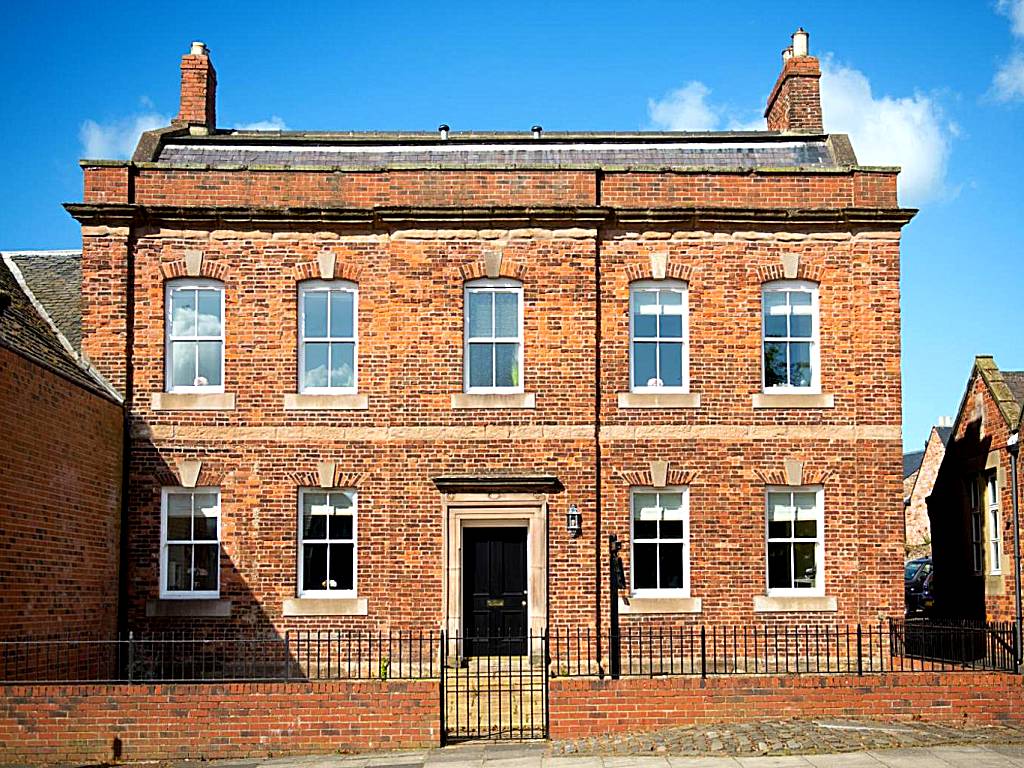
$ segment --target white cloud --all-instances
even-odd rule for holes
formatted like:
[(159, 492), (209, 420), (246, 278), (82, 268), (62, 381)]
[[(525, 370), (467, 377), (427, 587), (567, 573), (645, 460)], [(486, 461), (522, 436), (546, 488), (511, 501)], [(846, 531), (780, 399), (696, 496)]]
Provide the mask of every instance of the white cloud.
[(899, 190), (904, 202), (915, 204), (927, 199), (947, 194), (946, 173), (952, 140), (957, 134), (957, 127), (945, 119), (941, 108), (934, 98), (918, 93), (911, 97), (874, 96), (869, 80), (862, 72), (847, 66), (836, 64), (827, 56), (822, 63), (821, 94), (825, 127), (829, 132), (849, 133), (859, 163), (870, 165), (898, 165), (902, 168), (899, 178)]
[[(946, 182), (946, 172), (952, 141), (958, 132), (956, 126), (945, 119), (942, 109), (935, 99), (922, 93), (908, 97), (874, 96), (868, 79), (863, 73), (850, 67), (836, 64), (827, 55), (822, 62), (821, 96), (825, 128), (832, 132), (849, 134), (860, 163), (871, 165), (899, 165), (902, 169), (899, 179), (901, 199), (912, 204), (949, 193)], [(728, 105), (712, 103), (709, 99), (711, 92), (702, 82), (693, 81), (658, 100), (648, 99), (648, 114), (651, 125), (657, 129), (703, 131), (719, 130), (726, 127), (730, 130), (766, 130), (764, 118), (750, 119), (755, 110), (740, 111)]]
[(999, 13), (1009, 18), (1011, 22), (1011, 31), (1013, 35), (1020, 38), (1024, 38), (1024, 0), (998, 0), (996, 8)]
[(102, 123), (89, 119), (84, 121), (80, 127), (79, 135), (85, 157), (91, 159), (126, 159), (131, 156), (142, 133), (157, 128), (170, 125), (170, 118), (153, 112), (145, 112)]
[(992, 86), (992, 93), (998, 101), (1010, 101), (1024, 99), (1024, 53), (1016, 52), (999, 69), (994, 76)]
[(289, 130), (283, 119), (276, 115), (266, 120), (233, 126), (235, 130), (252, 131), (285, 131)]
[(715, 130), (719, 124), (722, 116), (721, 108), (710, 105), (707, 100), (711, 92), (704, 84), (698, 81), (691, 81), (681, 88), (672, 91), (659, 100), (648, 99), (648, 107), (649, 119), (655, 128), (674, 131), (708, 131)]

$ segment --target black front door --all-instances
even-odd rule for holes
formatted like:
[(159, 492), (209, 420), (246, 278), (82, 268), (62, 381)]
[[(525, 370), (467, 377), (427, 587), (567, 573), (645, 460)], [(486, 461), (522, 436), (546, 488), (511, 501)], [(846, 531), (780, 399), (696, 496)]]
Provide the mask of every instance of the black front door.
[(527, 590), (526, 527), (496, 528), (498, 527), (464, 528), (463, 535), (463, 599), (465, 647), (464, 654), (468, 656), (520, 654), (525, 653), (527, 628)]

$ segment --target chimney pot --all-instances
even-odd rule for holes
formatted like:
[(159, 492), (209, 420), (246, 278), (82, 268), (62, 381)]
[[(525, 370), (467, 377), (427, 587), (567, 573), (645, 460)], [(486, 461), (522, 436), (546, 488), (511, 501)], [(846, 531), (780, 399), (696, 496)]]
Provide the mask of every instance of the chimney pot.
[(208, 56), (209, 54), (206, 44), (200, 41), (193, 41), (191, 44), (190, 55), (201, 55)]
[(782, 58), (784, 63), (793, 57), (793, 46), (789, 46), (782, 51)]
[(809, 35), (801, 26), (792, 36), (792, 51), (794, 57), (805, 57), (809, 55)]
[(438, 128), (440, 135), (442, 140), (447, 140), (449, 137), (450, 126), (446, 124), (441, 124)]
[(534, 125), (531, 129), (532, 134), (534, 139), (540, 139), (542, 134), (543, 130), (542, 126), (538, 125)]

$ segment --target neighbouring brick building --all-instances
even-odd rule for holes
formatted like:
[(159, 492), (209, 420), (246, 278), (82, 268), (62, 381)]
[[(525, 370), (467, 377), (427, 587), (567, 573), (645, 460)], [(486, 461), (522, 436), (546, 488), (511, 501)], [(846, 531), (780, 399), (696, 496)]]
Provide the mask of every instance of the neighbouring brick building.
[[(1011, 458), (1007, 445), (1012, 433), (1021, 431), (1024, 408), (1024, 371), (1001, 371), (991, 356), (977, 356), (973, 366), (931, 494), (927, 501), (932, 531), (936, 612), (946, 616), (984, 618), (990, 621), (1014, 621), (1015, 578)], [(1018, 505), (1024, 505), (1024, 494), (1019, 495)]]
[(904, 454), (904, 481), (905, 535), (906, 553), (908, 558), (926, 556), (931, 553), (931, 537), (927, 506), (927, 499), (930, 494), (945, 452), (945, 447), (952, 430), (950, 417), (942, 417), (937, 425), (931, 428), (923, 450)]
[(121, 505), (123, 412), (118, 396), (77, 353), (78, 252), (5, 252), (0, 259), (0, 480), (0, 641), (61, 636), (107, 638), (117, 631), (119, 544)]
[[(901, 229), (914, 214), (896, 202), (896, 168), (860, 165), (846, 135), (824, 133), (818, 90), (819, 66), (799, 32), (767, 103), (767, 132), (711, 133), (454, 133), (253, 132), (219, 129), (215, 120), (216, 77), (207, 48), (198, 42), (182, 60), (181, 112), (170, 127), (145, 134), (131, 162), (83, 160), (85, 201), (66, 206), (83, 227), (83, 351), (125, 397), (131, 425), (126, 552), (129, 624), (146, 628), (437, 628), (478, 633), (607, 623), (607, 536), (623, 539), (629, 598), (623, 622), (853, 622), (902, 613), (901, 423), (899, 280)], [(578, 533), (566, 529), (573, 506), (583, 519)]]

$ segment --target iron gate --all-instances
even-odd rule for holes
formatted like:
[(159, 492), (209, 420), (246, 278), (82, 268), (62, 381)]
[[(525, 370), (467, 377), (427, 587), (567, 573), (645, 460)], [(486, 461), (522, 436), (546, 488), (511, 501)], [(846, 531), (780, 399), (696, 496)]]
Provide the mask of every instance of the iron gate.
[[(453, 635), (442, 635), (440, 702), (442, 744), (476, 739), (503, 740), (545, 739), (548, 733), (548, 638), (546, 634), (491, 637)], [(488, 653), (471, 655), (471, 651), (484, 648)]]

